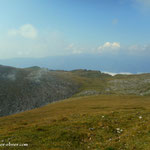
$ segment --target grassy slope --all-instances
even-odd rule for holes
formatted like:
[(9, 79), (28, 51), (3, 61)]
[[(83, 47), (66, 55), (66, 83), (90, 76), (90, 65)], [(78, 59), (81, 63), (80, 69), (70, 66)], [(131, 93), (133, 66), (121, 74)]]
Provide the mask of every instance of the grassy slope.
[[(59, 102), (47, 105), (47, 106), (18, 114), (6, 117), (0, 118), (0, 141), (4, 140), (5, 143), (11, 142), (12, 143), (28, 143), (29, 145), (28, 149), (35, 149), (40, 150), (49, 149), (62, 150), (60, 149), (77, 150), (85, 150), (89, 149), (94, 150), (94, 149), (101, 150), (114, 150), (123, 149), (132, 150), (134, 149), (139, 150), (143, 149), (148, 150), (150, 149), (150, 114), (149, 110), (150, 106), (150, 101), (149, 97), (127, 96), (119, 96), (111, 95), (107, 96), (103, 95), (99, 95), (95, 96), (79, 97), (72, 98)], [(9, 147), (5, 147), (5, 149), (9, 149)], [(20, 148), (15, 147), (14, 149), (18, 149)], [(20, 149), (27, 149), (22, 147)], [(143, 117), (140, 119), (139, 117)]]

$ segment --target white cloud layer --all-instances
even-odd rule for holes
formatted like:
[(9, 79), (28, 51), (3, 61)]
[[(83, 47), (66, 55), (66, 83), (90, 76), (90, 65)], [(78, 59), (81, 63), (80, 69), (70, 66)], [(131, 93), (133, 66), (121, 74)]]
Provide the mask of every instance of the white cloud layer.
[(33, 25), (29, 24), (26, 24), (22, 26), (18, 29), (13, 29), (8, 32), (9, 35), (12, 36), (21, 36), (25, 38), (34, 39), (37, 37), (37, 31), (35, 27)]
[(18, 30), (7, 30), (10, 31), (2, 35), (0, 35), (0, 59), (16, 58), (21, 57), (19, 58), (26, 57), (30, 57), (35, 58), (51, 56), (58, 55), (66, 55), (67, 51), (65, 48), (67, 47), (68, 43), (63, 36), (63, 35), (61, 32), (57, 31), (53, 31), (45, 30), (38, 32), (38, 37), (37, 35), (37, 31), (33, 26), (28, 24), (29, 25), (25, 25), (21, 26)]
[(128, 72), (122, 72), (118, 73), (106, 72), (105, 71), (102, 73), (110, 74), (108, 75), (114, 76), (119, 74), (124, 75), (132, 75), (132, 73)]
[(26, 24), (17, 29), (10, 30), (3, 35), (1, 33), (0, 40), (0, 59), (12, 58), (19, 57), (30, 57), (35, 58), (60, 55), (82, 54), (96, 54), (98, 53), (102, 55), (121, 54), (121, 53), (128, 54), (134, 54), (145, 55), (150, 54), (150, 44), (144, 45), (132, 45), (124, 47), (125, 46), (121, 46), (119, 42), (106, 42), (98, 47), (96, 47), (93, 45), (87, 46), (88, 44), (86, 45), (71, 43), (67, 41), (66, 37), (64, 37), (62, 32), (56, 31), (51, 31), (47, 30), (39, 31), (32, 25), (30, 24)]
[(67, 51), (68, 49), (68, 53), (73, 54), (79, 54), (83, 53), (84, 48), (82, 48), (78, 46), (77, 46), (73, 43), (72, 43), (68, 45), (66, 49)]
[(145, 54), (150, 52), (150, 45), (146, 44), (148, 45), (132, 45), (128, 47), (128, 52), (132, 54), (137, 53), (138, 54), (142, 54), (140, 53)]
[(112, 42), (107, 42), (102, 45), (98, 47), (98, 51), (101, 53), (106, 52), (115, 52), (119, 50), (121, 46), (120, 47), (120, 43), (116, 42), (110, 43)]

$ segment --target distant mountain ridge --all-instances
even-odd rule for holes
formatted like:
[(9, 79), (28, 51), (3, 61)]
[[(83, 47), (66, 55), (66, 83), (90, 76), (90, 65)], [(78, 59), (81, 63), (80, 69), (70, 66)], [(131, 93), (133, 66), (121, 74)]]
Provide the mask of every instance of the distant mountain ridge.
[(123, 54), (118, 56), (119, 55), (107, 56), (109, 55), (90, 54), (82, 54), (78, 55), (58, 56), (52, 56), (41, 58), (18, 58), (4, 59), (0, 59), (0, 64), (6, 65), (9, 66), (13, 66), (21, 68), (24, 68), (32, 66), (37, 66), (51, 69), (56, 70), (69, 70), (67, 71), (78, 69), (98, 70), (102, 71), (119, 73), (121, 72), (125, 72), (136, 73), (143, 72), (145, 73), (150, 72), (150, 67), (149, 69), (150, 64), (150, 60), (148, 56), (146, 57), (139, 55), (141, 56), (136, 56)]

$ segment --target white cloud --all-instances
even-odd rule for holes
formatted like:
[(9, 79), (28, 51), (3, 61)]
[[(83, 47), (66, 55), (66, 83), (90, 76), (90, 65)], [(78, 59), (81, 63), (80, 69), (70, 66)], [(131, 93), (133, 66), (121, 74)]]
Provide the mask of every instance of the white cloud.
[[(69, 52), (65, 49), (67, 47), (68, 43), (61, 32), (57, 31), (58, 32), (54, 31), (45, 30), (38, 32), (38, 36), (37, 37), (37, 33), (31, 32), (31, 30), (27, 30), (28, 29), (28, 28), (33, 29), (28, 26), (23, 26), (16, 30), (7, 30), (10, 31), (2, 35), (1, 33), (0, 38), (0, 50), (1, 56), (0, 54), (0, 59), (14, 58), (19, 57), (30, 57), (35, 58), (51, 56), (58, 55), (65, 55)], [(29, 32), (25, 32), (26, 30)]]
[(73, 43), (72, 43), (68, 45), (66, 49), (68, 50), (73, 49), (75, 48), (75, 44)]
[(68, 52), (72, 54), (79, 54), (83, 53), (84, 48), (82, 48), (78, 46), (77, 46), (73, 43), (69, 44), (66, 48), (66, 50), (70, 50)]
[[(0, 50), (1, 56), (0, 54), (0, 59), (14, 58), (21, 57), (19, 58), (25, 57), (29, 57), (36, 58), (43, 57), (60, 55), (64, 55), (79, 54), (83, 53), (86, 49), (82, 46), (78, 44), (70, 43), (67, 41), (66, 37), (64, 37), (63, 33), (59, 31), (51, 31), (47, 30), (39, 31), (37, 36), (37, 30), (31, 25), (24, 25), (17, 29), (11, 30), (3, 35), (0, 36)], [(30, 30), (28, 29), (35, 29), (36, 32), (30, 32), (34, 30)], [(30, 40), (30, 39), (34, 39), (35, 40)]]
[(105, 71), (102, 73), (110, 74), (108, 75), (114, 76), (119, 74), (124, 75), (132, 75), (132, 73), (128, 72), (122, 72), (118, 73), (106, 72)]
[(114, 52), (115, 52), (119, 50), (121, 46), (120, 47), (120, 43), (116, 42), (110, 43), (112, 42), (107, 42), (102, 45), (98, 47), (98, 51), (101, 53), (106, 52), (111, 52), (109, 51)]
[(8, 32), (9, 35), (12, 36), (17, 36), (17, 35), (21, 36), (25, 38), (34, 39), (37, 37), (37, 31), (35, 27), (33, 25), (29, 24), (26, 24), (22, 26), (18, 29), (13, 29)]
[(141, 53), (150, 52), (150, 45), (132, 45), (128, 47), (129, 54), (130, 53)]
[(118, 74), (116, 73), (108, 72), (102, 71), (103, 73), (108, 74), (112, 76), (114, 76)]
[(140, 51), (138, 50), (142, 48), (138, 45), (132, 45), (130, 46), (129, 46), (128, 50), (133, 52), (134, 51)]
[(72, 53), (75, 54), (81, 54), (83, 52), (80, 50), (73, 50)]

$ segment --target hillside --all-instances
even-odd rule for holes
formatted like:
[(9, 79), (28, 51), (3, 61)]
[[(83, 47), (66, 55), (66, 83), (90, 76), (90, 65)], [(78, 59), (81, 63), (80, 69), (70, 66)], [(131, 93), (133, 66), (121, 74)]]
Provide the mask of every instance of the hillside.
[(119, 75), (112, 76), (105, 73), (101, 73), (100, 71), (84, 70), (75, 70), (71, 72), (79, 77), (78, 78), (77, 82), (78, 81), (81, 83), (82, 87), (81, 91), (76, 95), (83, 96), (99, 94), (103, 94), (108, 95), (112, 94), (123, 95), (132, 95), (149, 96), (150, 94), (150, 74), (140, 74), (122, 75), (117, 74)]
[(4, 66), (0, 66), (0, 104), (1, 102), (0, 109), (0, 116), (5, 116), (40, 107), (53, 102), (71, 97), (94, 95), (102, 94), (109, 95), (115, 94), (116, 95), (133, 95), (148, 96), (150, 93), (150, 74), (132, 75), (120, 75), (112, 76), (95, 70), (75, 70), (71, 71), (49, 70), (44, 68), (36, 67), (25, 68), (23, 69)]
[(12, 68), (13, 67), (0, 66), (0, 104), (1, 102), (0, 109), (0, 116), (2, 116), (12, 114), (39, 107), (58, 100), (67, 98), (71, 96), (78, 91), (79, 85), (73, 81), (68, 78), (63, 77), (63, 73), (55, 71), (49, 71), (49, 70), (37, 67), (33, 67), (24, 69)]

